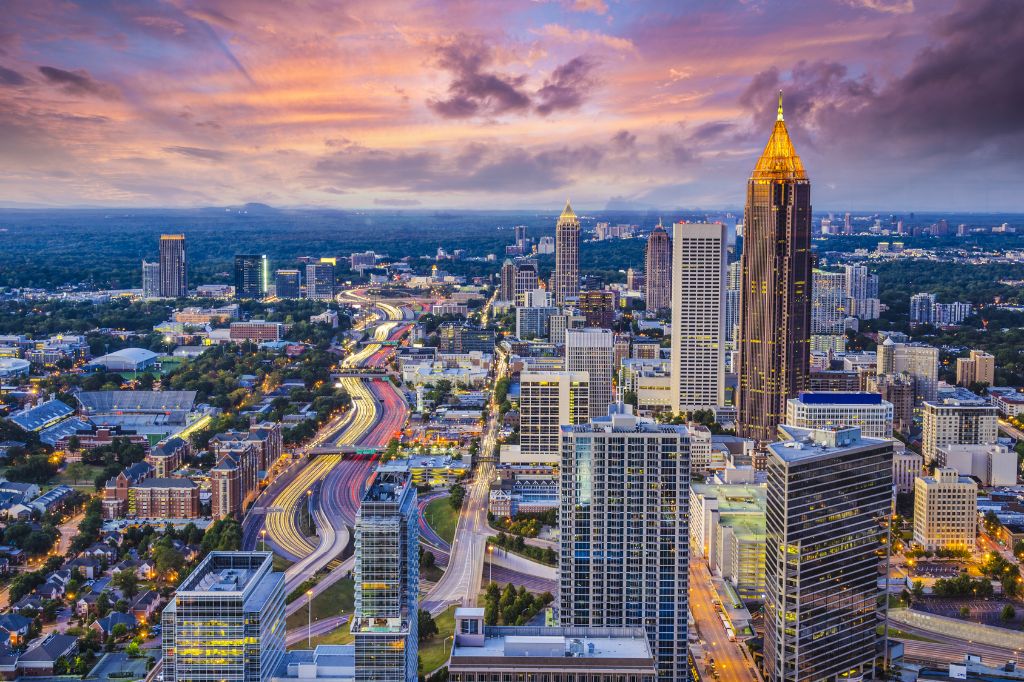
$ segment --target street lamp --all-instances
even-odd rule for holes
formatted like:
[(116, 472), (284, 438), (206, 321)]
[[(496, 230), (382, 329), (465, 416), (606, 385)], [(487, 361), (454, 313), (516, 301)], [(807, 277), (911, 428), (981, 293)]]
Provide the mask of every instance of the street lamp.
[(494, 548), (492, 544), (487, 544), (487, 552), (489, 556), (488, 560), (489, 568), (489, 584), (493, 582), (493, 558), (492, 556)]
[(448, 640), (454, 640), (454, 633), (453, 635), (446, 637), (443, 643), (443, 649), (445, 653), (445, 655), (448, 655), (448, 649), (447, 644)]
[(267, 532), (266, 529), (261, 529), (260, 533), (262, 542), (262, 549), (265, 553), (266, 549), (266, 546), (265, 541)]
[(311, 649), (311, 601), (313, 593), (312, 589), (306, 591), (307, 599), (308, 613), (307, 636), (307, 647)]

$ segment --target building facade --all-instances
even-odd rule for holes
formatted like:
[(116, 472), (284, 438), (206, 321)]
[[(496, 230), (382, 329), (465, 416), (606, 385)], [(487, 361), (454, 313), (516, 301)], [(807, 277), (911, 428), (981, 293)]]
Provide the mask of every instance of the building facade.
[(335, 266), (333, 262), (322, 262), (316, 263), (307, 263), (306, 268), (306, 298), (312, 300), (333, 300), (335, 293)]
[(163, 234), (160, 239), (159, 250), (159, 275), (160, 279), (159, 296), (167, 298), (182, 298), (187, 296), (188, 290), (187, 268), (185, 238), (184, 234)]
[(929, 552), (939, 549), (963, 549), (974, 551), (976, 545), (977, 525), (977, 502), (978, 486), (974, 480), (966, 476), (961, 476), (955, 469), (939, 468), (933, 476), (917, 477), (914, 490), (914, 542)]
[(583, 291), (579, 296), (579, 308), (586, 320), (586, 326), (611, 329), (615, 318), (615, 296), (613, 292), (600, 290)]
[(634, 417), (628, 407), (618, 403), (603, 417), (584, 425), (562, 426), (561, 497), (560, 523), (562, 536), (559, 567), (559, 616), (562, 627), (644, 627), (656, 662), (659, 680), (687, 680), (687, 625), (689, 546), (689, 436), (686, 427), (665, 425)]
[(672, 242), (667, 232), (659, 222), (650, 235), (647, 241), (645, 255), (645, 302), (647, 310), (653, 313), (669, 308), (672, 302), (672, 261), (673, 257)]
[(144, 298), (158, 298), (160, 295), (160, 262), (149, 262), (142, 260), (142, 286)]
[(520, 375), (520, 455), (522, 461), (551, 464), (559, 464), (561, 457), (561, 442), (560, 425), (565, 424), (581, 424), (590, 420), (589, 403), (590, 391), (588, 374), (584, 372), (537, 372), (523, 371)]
[(937, 394), (939, 352), (938, 348), (920, 343), (905, 343), (895, 342), (891, 337), (887, 337), (877, 348), (876, 361), (876, 371), (878, 375), (906, 373), (913, 377), (916, 394), (915, 404), (930, 400), (934, 400)]
[(979, 396), (945, 398), (940, 401), (928, 401), (923, 404), (922, 451), (926, 464), (934, 462), (940, 466), (946, 466), (941, 459), (941, 446), (949, 444), (993, 444), (997, 442), (998, 434), (998, 409)]
[(266, 297), (269, 281), (269, 266), (267, 256), (254, 254), (235, 255), (234, 268), (235, 290), (235, 297), (243, 299), (261, 299)]
[(572, 372), (586, 372), (589, 378), (590, 395), (589, 402), (589, 411), (592, 418), (606, 416), (613, 396), (613, 335), (609, 329), (589, 328), (579, 329), (566, 329), (565, 334), (565, 370)]
[(276, 672), (285, 653), (284, 575), (272, 570), (272, 552), (212, 552), (180, 584), (162, 614), (163, 682), (269, 682)]
[(301, 297), (301, 272), (297, 269), (280, 269), (275, 272), (275, 294), (278, 298), (285, 299), (295, 299)]
[(809, 429), (836, 428), (856, 426), (860, 428), (863, 436), (870, 438), (892, 438), (893, 405), (882, 399), (879, 394), (866, 392), (811, 392), (807, 391), (787, 401), (786, 425)]
[(766, 442), (774, 439), (776, 426), (784, 419), (786, 401), (805, 387), (810, 358), (811, 260), (810, 242), (811, 226), (810, 182), (790, 139), (784, 122), (780, 95), (777, 119), (771, 137), (749, 180), (744, 220), (744, 240), (741, 258), (742, 276), (738, 382), (737, 393), (739, 435)]
[(983, 351), (971, 350), (968, 358), (958, 358), (956, 365), (956, 383), (962, 386), (968, 387), (976, 383), (980, 384), (995, 385), (995, 359), (993, 355)]
[(781, 427), (790, 440), (769, 445), (767, 467), (766, 558), (764, 669), (770, 682), (803, 682), (811, 680), (836, 680), (854, 672), (870, 674), (883, 659), (882, 638), (877, 632), (879, 548), (882, 544), (892, 496), (893, 446), (889, 440), (862, 438), (859, 429), (817, 430)]
[(674, 266), (672, 272), (671, 301), (672, 318), (670, 374), (673, 412), (679, 413), (701, 409), (712, 409), (725, 404), (725, 346), (724, 319), (727, 231), (723, 223), (675, 223), (673, 227), (672, 245)]
[(555, 247), (555, 266), (552, 282), (552, 288), (555, 299), (557, 305), (562, 306), (578, 297), (579, 293), (579, 245), (580, 223), (568, 200), (556, 224)]

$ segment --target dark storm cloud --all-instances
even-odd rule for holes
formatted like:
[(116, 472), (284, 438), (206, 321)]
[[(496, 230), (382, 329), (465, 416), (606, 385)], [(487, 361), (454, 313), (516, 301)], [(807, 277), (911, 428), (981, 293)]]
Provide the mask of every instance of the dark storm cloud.
[(192, 158), (211, 161), (222, 161), (226, 159), (228, 154), (222, 151), (204, 148), (185, 146), (168, 146), (163, 148), (166, 152), (173, 153)]
[(1024, 66), (1024, 4), (1015, 0), (961, 0), (954, 11), (933, 23), (931, 44), (915, 56), (904, 73), (879, 84), (869, 75), (850, 76), (845, 65), (833, 62), (798, 62), (787, 78), (774, 67), (755, 76), (739, 101), (763, 120), (766, 106), (780, 87), (784, 89), (787, 118), (808, 131), (818, 144), (848, 144), (869, 153), (880, 150), (895, 153), (973, 153), (983, 146), (1000, 159), (1020, 163), (1019, 153), (1024, 144), (1024, 79), (1019, 78)]
[(27, 79), (21, 74), (16, 71), (4, 67), (0, 67), (0, 85), (5, 86), (19, 86), (27, 83)]
[(493, 62), (493, 51), (481, 39), (460, 35), (438, 48), (438, 65), (453, 74), (453, 79), (448, 86), (448, 98), (428, 101), (428, 106), (441, 116), (448, 118), (465, 118), (480, 115), (489, 115), (526, 110), (530, 105), (530, 98), (523, 88), (525, 77), (502, 74), (489, 70)]
[(71, 71), (49, 66), (40, 66), (39, 71), (49, 83), (58, 87), (66, 93), (74, 95), (88, 95), (100, 97), (106, 99), (112, 99), (117, 97), (117, 92), (109, 85), (96, 81), (84, 70)]
[(587, 94), (597, 83), (592, 74), (597, 64), (591, 59), (584, 56), (578, 56), (554, 70), (537, 94), (539, 102), (536, 108), (537, 112), (545, 116), (556, 111), (579, 108)]
[(574, 175), (581, 170), (592, 170), (603, 160), (604, 152), (600, 148), (589, 146), (551, 148), (538, 151), (473, 143), (448, 156), (437, 151), (373, 149), (354, 144), (320, 159), (314, 166), (314, 172), (334, 185), (351, 188), (369, 188), (416, 192), (434, 192), (487, 190), (503, 193), (546, 190), (565, 186), (573, 181)]

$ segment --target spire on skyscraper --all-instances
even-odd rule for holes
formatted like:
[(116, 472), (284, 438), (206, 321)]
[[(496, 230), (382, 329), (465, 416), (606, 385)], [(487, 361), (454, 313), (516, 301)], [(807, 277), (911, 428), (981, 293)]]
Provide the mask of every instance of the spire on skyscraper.
[(566, 204), (560, 216), (559, 220), (568, 219), (576, 220), (576, 215), (571, 207), (570, 200), (567, 198)]
[(752, 173), (751, 179), (757, 181), (806, 180), (807, 176), (800, 157), (796, 153), (784, 121), (782, 101), (782, 93), (780, 89), (777, 118), (772, 133), (768, 142)]

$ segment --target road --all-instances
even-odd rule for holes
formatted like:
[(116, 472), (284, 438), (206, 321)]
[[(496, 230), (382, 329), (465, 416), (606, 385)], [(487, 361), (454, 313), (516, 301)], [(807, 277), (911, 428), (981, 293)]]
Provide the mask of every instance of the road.
[(78, 533), (78, 528), (84, 518), (85, 515), (84, 510), (70, 518), (58, 526), (59, 538), (57, 553), (62, 556), (66, 556), (70, 548), (70, 545), (73, 539)]
[(349, 615), (342, 615), (324, 619), (314, 622), (309, 626), (302, 627), (287, 631), (285, 637), (285, 642), (286, 646), (302, 643), (309, 637), (316, 637), (330, 632), (338, 628), (347, 623), (349, 619)]
[(1018, 440), (1024, 440), (1024, 431), (1014, 426), (1005, 419), (1000, 418), (998, 421), (998, 427), (1008, 435)]
[(703, 561), (695, 560), (690, 562), (689, 589), (689, 600), (690, 610), (696, 624), (699, 635), (704, 644), (705, 655), (714, 658), (719, 682), (751, 682), (759, 679), (751, 660), (745, 657), (742, 644), (730, 641), (723, 624), (712, 602), (716, 598), (707, 566)]

